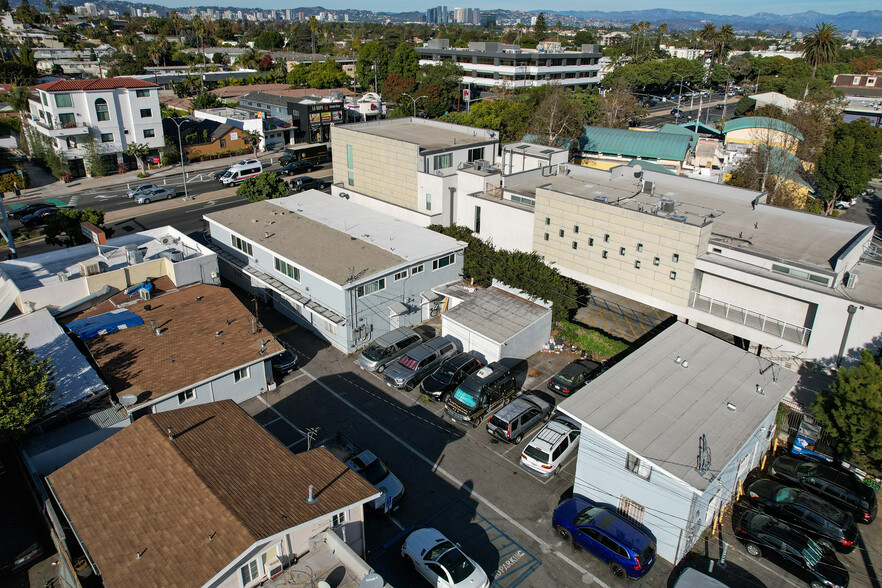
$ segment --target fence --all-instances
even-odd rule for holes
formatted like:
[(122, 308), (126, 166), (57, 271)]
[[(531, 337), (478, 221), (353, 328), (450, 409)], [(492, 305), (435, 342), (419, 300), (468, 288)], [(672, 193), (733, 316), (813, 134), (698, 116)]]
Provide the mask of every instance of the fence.
[(795, 325), (721, 301), (699, 294), (693, 290), (690, 297), (689, 306), (698, 310), (732, 321), (740, 323), (752, 328), (777, 336), (781, 338), (804, 346), (808, 344), (812, 329)]

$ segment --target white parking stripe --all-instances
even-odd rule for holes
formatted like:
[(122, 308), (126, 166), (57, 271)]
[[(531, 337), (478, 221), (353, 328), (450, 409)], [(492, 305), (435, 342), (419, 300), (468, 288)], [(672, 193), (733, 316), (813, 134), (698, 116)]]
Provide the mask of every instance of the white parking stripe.
[[(368, 421), (388, 435), (436, 471), (460, 488), (464, 487), (465, 483), (454, 476), (431, 460), (396, 434), (369, 416), (363, 411), (347, 400), (323, 382), (317, 379), (305, 370), (300, 370), (316, 383), (325, 389), (341, 402), (362, 416)], [(536, 542), (543, 550), (554, 554), (571, 566), (584, 576), (588, 576), (601, 587), (606, 588), (611, 588), (600, 579), (543, 540), (477, 492), (472, 490), (470, 495), (485, 505)]]
[[(299, 433), (306, 439), (306, 434), (283, 415), (263, 398), (263, 396), (258, 395), (257, 397), (265, 406), (276, 414), (283, 421), (294, 429)], [(314, 380), (315, 380), (312, 376), (308, 376)]]

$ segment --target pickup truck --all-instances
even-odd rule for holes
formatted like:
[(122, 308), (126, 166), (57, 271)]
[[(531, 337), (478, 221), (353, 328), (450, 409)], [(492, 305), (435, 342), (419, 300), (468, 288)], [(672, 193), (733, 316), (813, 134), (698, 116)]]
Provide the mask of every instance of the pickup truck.
[(405, 492), (403, 485), (397, 477), (389, 471), (383, 462), (374, 454), (370, 451), (361, 449), (342, 435), (342, 433), (338, 432), (335, 435), (321, 442), (317, 446), (324, 447), (351, 469), (381, 492), (381, 496), (368, 503), (375, 511), (388, 512), (396, 509)]
[(318, 179), (307, 176), (303, 176), (291, 179), (289, 185), (292, 193), (298, 193), (310, 189), (325, 190), (330, 184), (329, 182), (323, 179)]

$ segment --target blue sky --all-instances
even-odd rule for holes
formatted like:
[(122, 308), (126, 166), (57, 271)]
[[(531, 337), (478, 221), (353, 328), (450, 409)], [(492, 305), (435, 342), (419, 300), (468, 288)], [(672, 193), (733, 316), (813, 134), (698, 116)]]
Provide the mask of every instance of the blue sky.
[[(504, 2), (497, 0), (486, 2), (470, 0), (445, 0), (423, 5), (404, 0), (388, 0), (368, 5), (351, 0), (318, 0), (313, 3), (299, 2), (293, 3), (289, 0), (262, 0), (259, 8), (270, 9), (280, 9), (304, 6), (320, 6), (330, 9), (359, 8), (379, 12), (400, 12), (414, 10), (424, 11), (431, 6), (446, 4), (451, 11), (455, 6), (472, 7), (484, 9), (501, 8), (512, 10), (536, 10), (543, 8), (550, 11), (559, 10), (634, 10), (656, 8), (668, 8), (687, 11), (700, 11), (715, 14), (727, 14), (750, 15), (760, 12), (770, 12), (778, 14), (789, 14), (812, 10), (825, 14), (834, 14), (851, 11), (880, 10), (879, 0), (779, 0), (773, 3), (766, 0), (741, 0), (729, 3), (711, 3), (706, 0), (679, 0), (664, 6), (656, 0), (636, 0), (614, 5), (600, 2), (573, 3), (562, 1), (547, 4), (533, 0), (511, 0)], [(157, 3), (170, 7), (191, 6), (195, 4), (221, 6), (238, 6), (244, 8), (257, 8), (255, 4), (240, 0), (222, 0), (218, 4), (191, 0), (165, 0)]]

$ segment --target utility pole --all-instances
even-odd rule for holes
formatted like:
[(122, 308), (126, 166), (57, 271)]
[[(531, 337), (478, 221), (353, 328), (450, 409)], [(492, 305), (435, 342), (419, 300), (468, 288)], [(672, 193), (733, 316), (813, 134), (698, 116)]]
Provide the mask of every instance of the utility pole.
[(17, 253), (13, 235), (10, 229), (3, 201), (4, 192), (0, 192), (0, 216), (2, 216), (3, 228), (4, 231), (3, 236), (7, 241), (10, 251), (11, 259), (17, 259)]
[(173, 117), (169, 119), (176, 125), (178, 131), (179, 145), (179, 152), (182, 170), (182, 174), (184, 191), (184, 200), (188, 200), (189, 198), (188, 194), (187, 181), (185, 170), (185, 154), (182, 146), (181, 125), (185, 119), (177, 120), (179, 119)]

